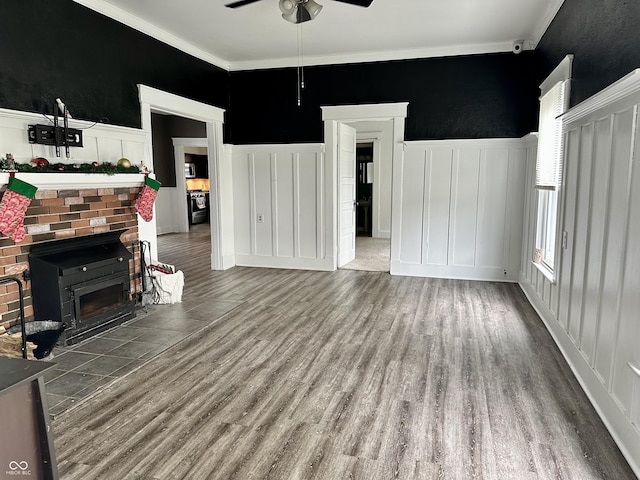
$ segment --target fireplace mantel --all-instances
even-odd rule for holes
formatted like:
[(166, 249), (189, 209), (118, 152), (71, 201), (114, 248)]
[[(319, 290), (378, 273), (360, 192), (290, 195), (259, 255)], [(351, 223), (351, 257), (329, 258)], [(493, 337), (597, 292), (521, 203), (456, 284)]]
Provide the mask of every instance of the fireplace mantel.
[[(68, 173), (64, 172), (58, 173), (36, 173), (18, 172), (15, 176), (19, 179), (29, 183), (35, 186), (39, 189), (46, 190), (74, 189), (99, 188), (137, 187), (144, 185), (144, 174), (133, 174), (129, 173), (112, 175), (96, 173)], [(9, 173), (3, 172), (0, 175), (0, 185), (6, 185), (9, 180)]]

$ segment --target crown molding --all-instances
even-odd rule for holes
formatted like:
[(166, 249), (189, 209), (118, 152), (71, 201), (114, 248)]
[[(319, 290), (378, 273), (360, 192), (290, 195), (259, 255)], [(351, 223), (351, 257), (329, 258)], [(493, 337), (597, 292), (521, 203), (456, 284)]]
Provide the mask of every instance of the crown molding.
[(230, 66), (228, 62), (207, 52), (196, 46), (144, 20), (110, 4), (102, 0), (72, 0), (75, 2), (108, 17), (143, 33), (151, 37), (169, 45), (208, 63), (228, 71), (230, 70)]
[[(304, 56), (304, 66), (310, 66), (357, 63), (388, 61), (465, 55), (512, 52), (513, 42), (500, 42), (496, 43), (423, 48), (416, 49), (356, 53), (345, 55), (313, 56)], [(289, 57), (287, 58), (260, 60), (250, 60), (230, 63), (230, 70), (234, 71), (294, 67), (298, 67), (298, 57)]]
[[(75, 2), (132, 28), (190, 55), (227, 71), (258, 70), (264, 69), (298, 67), (298, 57), (290, 57), (230, 62), (214, 55), (142, 19), (108, 3), (103, 0), (72, 0)], [(373, 52), (359, 52), (341, 55), (332, 55), (304, 56), (304, 65), (309, 66), (374, 62), (482, 54), (512, 52), (513, 41), (492, 43), (419, 48), (417, 49), (389, 50)], [(546, 30), (558, 11), (564, 0), (553, 0), (537, 30), (534, 40), (524, 40), (525, 50), (533, 49)]]
[(537, 26), (534, 30), (534, 35), (530, 47), (532, 50), (536, 48), (539, 42), (554, 19), (564, 2), (564, 0), (552, 0), (544, 15), (541, 19)]

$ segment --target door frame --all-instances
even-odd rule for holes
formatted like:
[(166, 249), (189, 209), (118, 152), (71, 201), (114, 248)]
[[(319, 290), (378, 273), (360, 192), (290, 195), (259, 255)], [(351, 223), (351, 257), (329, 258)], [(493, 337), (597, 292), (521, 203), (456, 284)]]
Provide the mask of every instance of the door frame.
[[(175, 115), (206, 123), (209, 174), (210, 186), (211, 265), (211, 270), (220, 270), (224, 268), (222, 251), (224, 235), (222, 213), (222, 198), (220, 194), (223, 153), (223, 126), (225, 110), (220, 108), (189, 99), (144, 85), (138, 84), (141, 113), (141, 125), (147, 136), (145, 143), (145, 154), (149, 163), (148, 168), (153, 172), (153, 154), (151, 112)], [(152, 260), (157, 260), (157, 229), (155, 217), (149, 222), (139, 222), (139, 238), (150, 242), (151, 246), (150, 253)]]
[[(404, 148), (404, 134), (405, 120), (407, 116), (408, 102), (396, 103), (326, 106), (321, 107), (324, 126), (326, 188), (325, 193), (325, 227), (324, 249), (326, 257), (332, 258), (333, 270), (337, 269), (339, 254), (339, 172), (337, 163), (338, 157), (338, 124), (365, 121), (393, 121), (392, 171), (395, 176), (395, 166), (401, 164)], [(396, 239), (394, 233), (399, 232), (399, 221), (393, 214), (393, 182), (392, 184), (391, 256), (393, 262), (394, 256)]]

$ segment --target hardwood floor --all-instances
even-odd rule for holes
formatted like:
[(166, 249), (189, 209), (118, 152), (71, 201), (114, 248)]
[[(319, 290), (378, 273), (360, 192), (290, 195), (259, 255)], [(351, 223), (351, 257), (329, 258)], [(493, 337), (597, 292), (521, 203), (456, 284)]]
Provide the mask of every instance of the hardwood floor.
[(319, 272), (240, 268), (219, 272), (210, 271), (207, 233), (160, 236), (160, 259), (185, 270), (186, 283), (180, 317), (206, 319), (215, 300), (243, 301), (239, 306), (74, 409), (55, 418), (54, 427), (59, 468), (62, 479), (329, 479), (635, 479), (541, 322), (516, 285), (389, 276), (384, 273), (351, 271)]

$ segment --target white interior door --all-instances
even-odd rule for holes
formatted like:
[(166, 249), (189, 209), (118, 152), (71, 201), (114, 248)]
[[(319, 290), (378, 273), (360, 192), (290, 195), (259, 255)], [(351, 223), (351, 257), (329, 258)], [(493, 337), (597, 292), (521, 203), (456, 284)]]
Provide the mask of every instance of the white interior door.
[(355, 178), (356, 128), (340, 123), (338, 134), (339, 208), (339, 256), (338, 267), (350, 262), (355, 259), (356, 215), (356, 182)]

